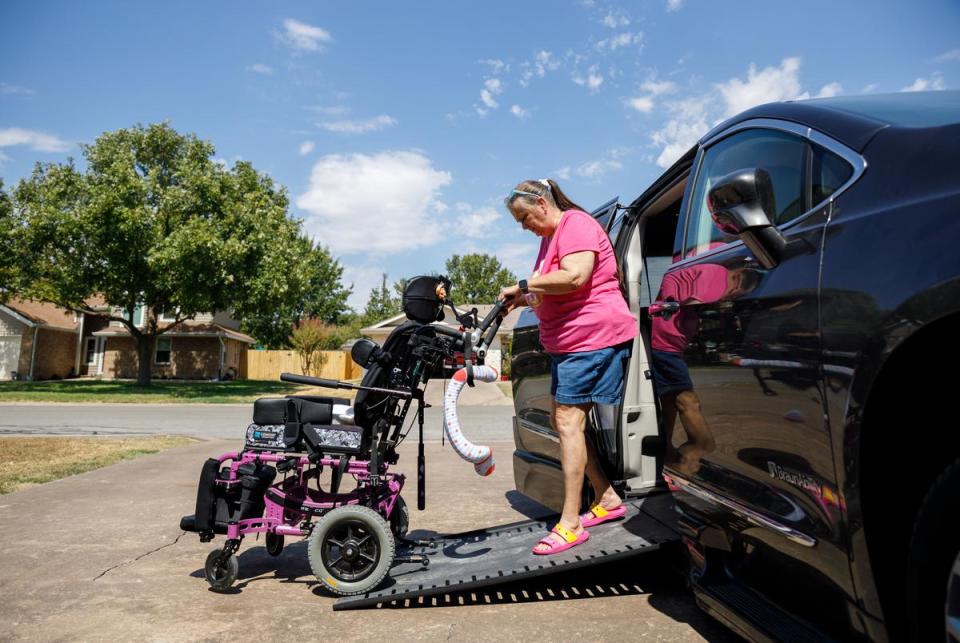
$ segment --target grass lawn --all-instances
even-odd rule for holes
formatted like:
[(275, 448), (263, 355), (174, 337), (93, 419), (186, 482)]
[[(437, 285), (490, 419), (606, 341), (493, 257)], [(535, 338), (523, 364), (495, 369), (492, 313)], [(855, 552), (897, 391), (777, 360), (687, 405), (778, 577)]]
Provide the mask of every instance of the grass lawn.
[(0, 382), (0, 402), (100, 403), (244, 403), (251, 402), (259, 397), (280, 397), (291, 394), (308, 394), (352, 398), (353, 391), (316, 388), (277, 381), (244, 380), (227, 382), (179, 381), (154, 380), (150, 386), (142, 387), (131, 381), (103, 380), (66, 380), (61, 381), (27, 382)]
[(24, 488), (92, 470), (124, 460), (195, 442), (193, 438), (181, 436), (153, 436), (140, 438), (118, 438), (10, 437), (0, 438), (0, 494), (10, 493)]

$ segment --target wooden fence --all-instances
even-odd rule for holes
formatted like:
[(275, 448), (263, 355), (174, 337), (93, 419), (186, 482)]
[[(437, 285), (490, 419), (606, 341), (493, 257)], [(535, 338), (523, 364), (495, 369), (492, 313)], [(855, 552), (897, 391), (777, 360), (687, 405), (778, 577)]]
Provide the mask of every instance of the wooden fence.
[[(241, 368), (241, 376), (251, 380), (277, 380), (282, 372), (287, 372), (297, 374), (305, 374), (302, 370), (299, 356), (295, 351), (279, 350), (246, 350), (245, 368)], [(355, 379), (361, 377), (363, 372), (361, 368), (354, 363), (348, 351), (322, 351), (326, 358), (324, 365), (320, 372), (310, 373), (316, 377), (346, 380)]]

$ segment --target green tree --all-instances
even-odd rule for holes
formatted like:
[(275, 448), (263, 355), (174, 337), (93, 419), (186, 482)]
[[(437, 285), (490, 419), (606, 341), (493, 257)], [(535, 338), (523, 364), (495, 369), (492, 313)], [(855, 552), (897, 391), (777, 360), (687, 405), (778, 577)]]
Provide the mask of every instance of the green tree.
[[(311, 241), (302, 234), (300, 224), (287, 216), (288, 200), (284, 189), (243, 161), (229, 169), (213, 161), (214, 147), (190, 134), (183, 136), (164, 123), (105, 132), (92, 145), (82, 146), (87, 168), (80, 172), (71, 160), (64, 164), (37, 164), (31, 176), (21, 181), (14, 192), (14, 247), (25, 278), (20, 293), (88, 314), (87, 299), (100, 294), (113, 309), (109, 319), (123, 323), (135, 340), (139, 362), (137, 383), (150, 384), (152, 351), (158, 336), (200, 313), (232, 309), (239, 319), (258, 319), (308, 297), (311, 281), (320, 278), (311, 260), (317, 253)], [(143, 328), (130, 323), (139, 304), (147, 308)], [(160, 312), (175, 313), (173, 323), (159, 323)]]
[(381, 286), (372, 289), (369, 299), (361, 316), (362, 324), (364, 326), (370, 325), (401, 313), (402, 311), (402, 302), (400, 297), (391, 294), (391, 289), (387, 285), (387, 274), (383, 272)]
[(289, 339), (291, 330), (298, 320), (305, 318), (315, 318), (329, 324), (340, 324), (346, 320), (347, 300), (352, 291), (342, 285), (342, 267), (326, 248), (314, 244), (305, 237), (300, 237), (294, 247), (288, 248), (288, 252), (306, 253), (303, 258), (307, 263), (307, 274), (302, 297), (287, 299), (273, 309), (247, 315), (241, 319), (242, 329), (257, 339), (260, 344), (271, 349), (290, 346)]
[(14, 212), (11, 199), (3, 189), (3, 182), (0, 178), (0, 248), (4, 248), (0, 255), (0, 302), (4, 301), (17, 287), (20, 274), (18, 269), (17, 254), (13, 249), (13, 245), (16, 238)]
[(310, 376), (320, 376), (323, 368), (327, 361), (327, 355), (323, 352), (328, 349), (331, 338), (336, 336), (337, 328), (315, 318), (303, 320), (295, 326), (288, 341), (300, 358), (301, 366), (304, 374)]
[(451, 298), (458, 304), (493, 304), (502, 288), (517, 283), (517, 277), (502, 265), (496, 257), (491, 255), (474, 253), (461, 256), (456, 254), (446, 261), (447, 275), (451, 281)]

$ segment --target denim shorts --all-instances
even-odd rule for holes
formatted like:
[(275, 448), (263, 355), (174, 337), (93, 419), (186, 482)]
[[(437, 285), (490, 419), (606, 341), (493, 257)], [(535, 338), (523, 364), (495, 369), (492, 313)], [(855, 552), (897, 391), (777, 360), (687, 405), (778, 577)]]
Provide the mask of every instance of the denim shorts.
[(592, 402), (602, 404), (620, 404), (623, 393), (625, 369), (630, 359), (632, 340), (615, 346), (592, 351), (557, 354), (551, 354), (551, 392), (557, 403), (568, 405), (583, 404)]
[(673, 394), (694, 389), (688, 368), (683, 358), (682, 354), (652, 349), (651, 354), (656, 393), (661, 396)]

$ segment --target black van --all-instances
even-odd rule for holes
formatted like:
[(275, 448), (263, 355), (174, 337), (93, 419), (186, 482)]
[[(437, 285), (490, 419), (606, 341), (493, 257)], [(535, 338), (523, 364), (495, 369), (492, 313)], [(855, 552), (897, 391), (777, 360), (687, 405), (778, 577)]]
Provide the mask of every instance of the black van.
[[(834, 98), (770, 104), (748, 110), (710, 131), (638, 198), (622, 208), (615, 199), (593, 213), (606, 227), (621, 262), (624, 296), (640, 323), (622, 405), (595, 409), (592, 433), (609, 475), (626, 496), (672, 491), (692, 587), (699, 605), (748, 639), (960, 640), (960, 537), (952, 520), (960, 514), (960, 431), (951, 406), (960, 344), (960, 91)], [(535, 317), (526, 310), (514, 330), (512, 369), (515, 397), (516, 489), (546, 505), (560, 509), (559, 440), (550, 423), (549, 362), (540, 345)], [(713, 448), (690, 459), (681, 455), (686, 436), (682, 419), (662, 406), (652, 380), (650, 346), (657, 324), (683, 318), (683, 355), (701, 415), (713, 438)], [(682, 281), (687, 289), (683, 299), (660, 297), (661, 285)]]

